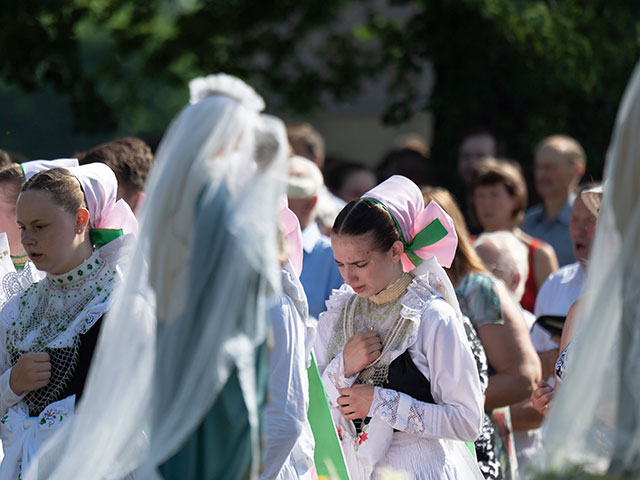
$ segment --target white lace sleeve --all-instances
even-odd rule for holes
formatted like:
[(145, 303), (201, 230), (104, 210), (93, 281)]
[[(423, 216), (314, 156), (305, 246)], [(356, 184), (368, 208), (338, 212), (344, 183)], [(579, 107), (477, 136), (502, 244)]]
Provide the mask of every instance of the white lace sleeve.
[(321, 313), (318, 323), (317, 337), (314, 346), (314, 351), (319, 370), (327, 396), (331, 406), (337, 406), (336, 400), (340, 396), (338, 389), (351, 387), (355, 381), (357, 374), (352, 377), (345, 378), (344, 373), (344, 363), (342, 353), (336, 355), (333, 359), (329, 360), (327, 350), (335, 324), (339, 320), (340, 314), (344, 305), (349, 298), (356, 293), (349, 287), (344, 285), (338, 290), (334, 290), (330, 298), (326, 303), (327, 307), (327, 311)]
[[(442, 406), (419, 401), (405, 394), (392, 390), (379, 387), (375, 387), (373, 401), (370, 409), (369, 416), (374, 416), (383, 420), (394, 429), (424, 437), (446, 438), (459, 437), (457, 433), (452, 435), (447, 428), (442, 428), (442, 423), (438, 417), (442, 414)], [(474, 441), (477, 436), (475, 432), (470, 431), (468, 438), (455, 438), (466, 441)]]
[(408, 395), (392, 390), (376, 387), (369, 415), (380, 418), (395, 429), (430, 438), (443, 438), (466, 441), (474, 441), (480, 434), (483, 417), (482, 394), (476, 365), (461, 324), (457, 319), (452, 308), (441, 299), (436, 299), (429, 302), (422, 311), (422, 318), (417, 340), (409, 349), (412, 360), (430, 382), (434, 404), (419, 401)]
[(346, 388), (350, 388), (354, 383), (357, 377), (357, 373), (350, 377), (345, 377), (343, 356), (340, 352), (327, 366), (322, 374), (322, 380), (329, 401), (331, 406), (337, 406), (337, 398), (340, 396), (339, 389)]

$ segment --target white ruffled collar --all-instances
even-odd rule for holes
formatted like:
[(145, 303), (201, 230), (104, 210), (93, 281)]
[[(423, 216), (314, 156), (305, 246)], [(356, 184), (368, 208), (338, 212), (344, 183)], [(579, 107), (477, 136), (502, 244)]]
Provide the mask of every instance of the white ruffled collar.
[[(389, 362), (394, 360), (416, 342), (422, 319), (422, 314), (428, 302), (435, 298), (445, 298), (436, 286), (430, 284), (438, 278), (431, 274), (415, 276), (407, 288), (406, 292), (399, 299), (401, 306), (400, 317), (409, 321), (409, 326), (406, 331), (406, 335), (399, 347), (389, 352)], [(347, 302), (357, 293), (349, 286), (345, 284), (338, 290), (334, 290), (330, 298), (327, 302), (327, 311), (321, 314), (319, 322), (323, 329), (331, 331), (335, 328), (336, 322), (340, 321), (341, 313)], [(413, 270), (413, 274), (420, 273)]]

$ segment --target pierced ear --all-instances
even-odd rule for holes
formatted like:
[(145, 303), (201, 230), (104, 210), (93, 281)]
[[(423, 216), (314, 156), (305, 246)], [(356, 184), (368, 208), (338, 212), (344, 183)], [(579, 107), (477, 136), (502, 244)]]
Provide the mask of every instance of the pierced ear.
[(90, 215), (88, 209), (82, 208), (77, 211), (76, 215), (75, 224), (76, 230), (78, 233), (82, 233), (82, 231), (88, 227)]

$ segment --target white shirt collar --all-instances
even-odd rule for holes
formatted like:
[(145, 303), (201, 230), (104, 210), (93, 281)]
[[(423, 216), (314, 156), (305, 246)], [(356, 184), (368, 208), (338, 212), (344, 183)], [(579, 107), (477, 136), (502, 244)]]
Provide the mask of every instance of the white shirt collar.
[(302, 232), (302, 242), (303, 248), (306, 253), (311, 253), (317, 243), (321, 239), (322, 235), (320, 231), (316, 222), (312, 221)]

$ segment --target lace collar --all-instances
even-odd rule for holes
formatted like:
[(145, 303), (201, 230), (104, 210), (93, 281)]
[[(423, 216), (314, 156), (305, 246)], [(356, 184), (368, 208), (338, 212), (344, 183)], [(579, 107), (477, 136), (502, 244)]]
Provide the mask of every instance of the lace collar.
[(22, 293), (13, 295), (0, 312), (0, 323), (7, 328), (7, 347), (11, 346), (20, 351), (42, 351), (43, 347), (58, 348), (65, 347), (75, 344), (79, 335), (86, 333), (106, 311), (110, 303), (117, 273), (95, 250), (90, 257), (77, 267), (62, 275), (48, 275), (41, 281), (30, 285)]
[(79, 265), (66, 273), (56, 275), (49, 273), (47, 275), (47, 280), (52, 288), (58, 288), (67, 289), (76, 287), (88, 280), (95, 278), (105, 263), (100, 257), (98, 250), (94, 250), (90, 256)]
[(394, 284), (375, 295), (369, 297), (369, 300), (378, 305), (384, 304), (398, 299), (405, 293), (408, 287), (414, 279), (414, 275), (410, 273), (404, 273)]

